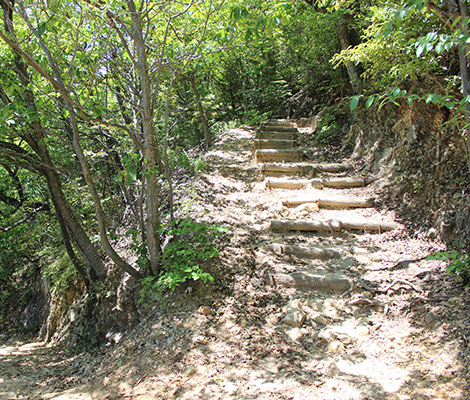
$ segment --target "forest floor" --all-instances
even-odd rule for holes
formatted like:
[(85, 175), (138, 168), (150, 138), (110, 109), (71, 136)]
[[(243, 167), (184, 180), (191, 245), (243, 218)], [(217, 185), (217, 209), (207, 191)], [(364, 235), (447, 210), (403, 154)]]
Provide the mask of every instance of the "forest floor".
[[(318, 210), (310, 204), (289, 209), (281, 204), (283, 200), (307, 194), (307, 190), (266, 189), (253, 156), (254, 131), (247, 128), (227, 130), (206, 156), (207, 170), (191, 183), (191, 200), (187, 200), (192, 214), (201, 221), (229, 226), (218, 264), (210, 268), (219, 270), (214, 283), (189, 286), (170, 296), (164, 310), (157, 307), (145, 312), (141, 324), (105, 346), (90, 350), (70, 349), (16, 337), (0, 336), (0, 399), (289, 399), (380, 400), (468, 399), (470, 319), (469, 291), (445, 273), (443, 262), (423, 260), (427, 255), (442, 248), (434, 232), (407, 232), (401, 225), (389, 232), (368, 233), (358, 232), (317, 233), (305, 232), (274, 232), (269, 228), (271, 219), (295, 220), (320, 217), (324, 220), (347, 218), (395, 221), (393, 209)], [(273, 244), (302, 246), (341, 252), (341, 257), (330, 259), (308, 259), (273, 251), (268, 247)], [(329, 277), (332, 286), (306, 288), (278, 279), (295, 274)], [(343, 195), (374, 197), (388, 183), (382, 179), (364, 187), (341, 190)], [(322, 189), (322, 196), (335, 196), (337, 189)], [(335, 286), (345, 281), (352, 282), (352, 287), (340, 290)]]

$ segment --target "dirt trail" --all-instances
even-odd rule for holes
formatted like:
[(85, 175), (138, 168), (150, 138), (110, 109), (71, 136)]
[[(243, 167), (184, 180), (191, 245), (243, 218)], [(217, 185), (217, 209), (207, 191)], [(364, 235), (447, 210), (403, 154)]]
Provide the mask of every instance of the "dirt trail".
[[(153, 310), (144, 321), (115, 344), (71, 357), (66, 352), (40, 344), (4, 345), (0, 347), (0, 399), (58, 399), (349, 399), (466, 399), (468, 314), (467, 293), (451, 284), (440, 262), (422, 259), (440, 246), (429, 232), (411, 237), (396, 220), (392, 211), (370, 207), (344, 208), (350, 199), (373, 199), (380, 184), (364, 176), (360, 186), (341, 189), (327, 187), (329, 181), (352, 181), (355, 171), (341, 168), (339, 172), (328, 172), (318, 165), (321, 160), (304, 161), (296, 146), (298, 135), (289, 124), (277, 123), (282, 129), (268, 125), (257, 133), (248, 129), (236, 129), (226, 132), (207, 155), (208, 170), (196, 185), (198, 204), (192, 211), (199, 219), (212, 223), (219, 222), (231, 227), (230, 236), (220, 261), (220, 269), (232, 274), (225, 279), (220, 275), (213, 290), (196, 285), (192, 294), (173, 296), (167, 311)], [(285, 177), (285, 165), (300, 167), (302, 177)], [(287, 207), (284, 203), (300, 198), (303, 202)], [(300, 179), (299, 190), (276, 188), (297, 185)], [(226, 284), (229, 295), (222, 295), (219, 288)], [(261, 173), (277, 176), (262, 179)], [(283, 162), (293, 154), (292, 162)]]

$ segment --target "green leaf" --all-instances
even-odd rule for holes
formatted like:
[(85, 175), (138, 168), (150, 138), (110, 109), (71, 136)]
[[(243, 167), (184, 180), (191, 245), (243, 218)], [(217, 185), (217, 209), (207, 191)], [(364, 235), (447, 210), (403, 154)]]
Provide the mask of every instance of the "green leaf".
[(437, 54), (441, 54), (444, 49), (445, 44), (444, 42), (440, 42), (435, 46), (435, 50)]
[(350, 103), (350, 111), (352, 112), (357, 108), (359, 100), (361, 96), (362, 95), (352, 96)]
[(425, 44), (424, 43), (420, 43), (417, 47), (416, 52), (416, 56), (419, 58), (423, 53), (425, 48)]
[(42, 36), (46, 31), (46, 23), (40, 23), (38, 27), (38, 33)]
[(367, 99), (366, 104), (366, 109), (369, 109), (371, 107), (375, 100), (375, 97), (373, 96), (371, 96)]

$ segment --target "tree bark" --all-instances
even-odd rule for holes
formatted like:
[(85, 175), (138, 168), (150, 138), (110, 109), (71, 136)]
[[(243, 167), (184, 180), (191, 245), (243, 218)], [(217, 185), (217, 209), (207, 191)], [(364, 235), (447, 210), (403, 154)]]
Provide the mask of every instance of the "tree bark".
[[(93, 244), (74, 215), (70, 206), (65, 197), (59, 176), (56, 171), (47, 147), (44, 144), (44, 139), (45, 133), (38, 117), (30, 123), (31, 127), (31, 132), (27, 132), (22, 135), (24, 139), (39, 157), (44, 166), (40, 171), (46, 180), (53, 204), (55, 208), (67, 252), (82, 278), (87, 282), (105, 279), (106, 273), (102, 260)], [(30, 80), (27, 68), (20, 55), (12, 48), (14, 59), (14, 69), (18, 77), (23, 89), (23, 95), (26, 106), (33, 114), (37, 114), (36, 104), (33, 92), (29, 88)], [(3, 15), (6, 32), (14, 37), (12, 14), (12, 7), (2, 0)], [(86, 268), (83, 268), (76, 258), (70, 243), (70, 238), (72, 238), (74, 243), (79, 250), (84, 259)]]
[[(463, 44), (459, 48), (459, 57), (460, 69), (462, 84), (462, 90), (464, 98), (470, 95), (470, 86), (469, 81), (470, 73), (469, 68), (468, 49), (467, 45)], [(468, 170), (470, 171), (470, 102), (466, 101), (465, 105), (466, 119), (466, 123), (465, 134), (463, 138), (466, 152), (466, 158)], [(469, 13), (467, 2), (463, 0), (459, 0), (459, 8), (462, 19), (468, 18)], [(461, 24), (461, 28), (463, 31), (467, 28)]]
[(208, 149), (212, 143), (211, 138), (211, 134), (208, 123), (204, 108), (202, 104), (199, 92), (197, 86), (194, 74), (195, 73), (191, 73), (188, 79), (190, 80), (193, 92), (195, 97), (201, 123), (203, 127), (205, 143), (205, 148)]
[(152, 272), (157, 276), (161, 270), (161, 257), (162, 253), (160, 239), (158, 232), (160, 225), (159, 200), (159, 187), (157, 173), (157, 169), (160, 164), (158, 154), (158, 150), (153, 127), (153, 110), (151, 92), (151, 84), (148, 69), (148, 65), (145, 42), (143, 37), (141, 16), (137, 11), (133, 0), (127, 0), (127, 6), (130, 12), (132, 23), (134, 43), (137, 57), (137, 69), (140, 80), (141, 90), (140, 107), (142, 118), (143, 148), (143, 154), (146, 161), (147, 174), (146, 179), (146, 235), (150, 261)]
[[(362, 91), (362, 83), (359, 74), (355, 65), (352, 61), (347, 61), (346, 67), (349, 79), (350, 84), (355, 95), (356, 94), (360, 94)], [(352, 45), (349, 41), (349, 36), (348, 21), (344, 15), (339, 21), (338, 30), (338, 36), (341, 46), (341, 50), (346, 50)]]

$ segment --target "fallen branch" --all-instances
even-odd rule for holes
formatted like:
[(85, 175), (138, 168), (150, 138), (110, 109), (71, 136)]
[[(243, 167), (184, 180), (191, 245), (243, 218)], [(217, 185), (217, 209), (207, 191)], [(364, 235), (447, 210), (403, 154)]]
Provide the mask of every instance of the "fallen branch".
[(396, 279), (389, 285), (386, 288), (382, 289), (376, 289), (375, 292), (378, 293), (386, 293), (394, 286), (399, 283), (401, 284), (411, 286), (409, 287), (419, 293), (423, 291), (415, 285), (408, 281), (400, 279)]

